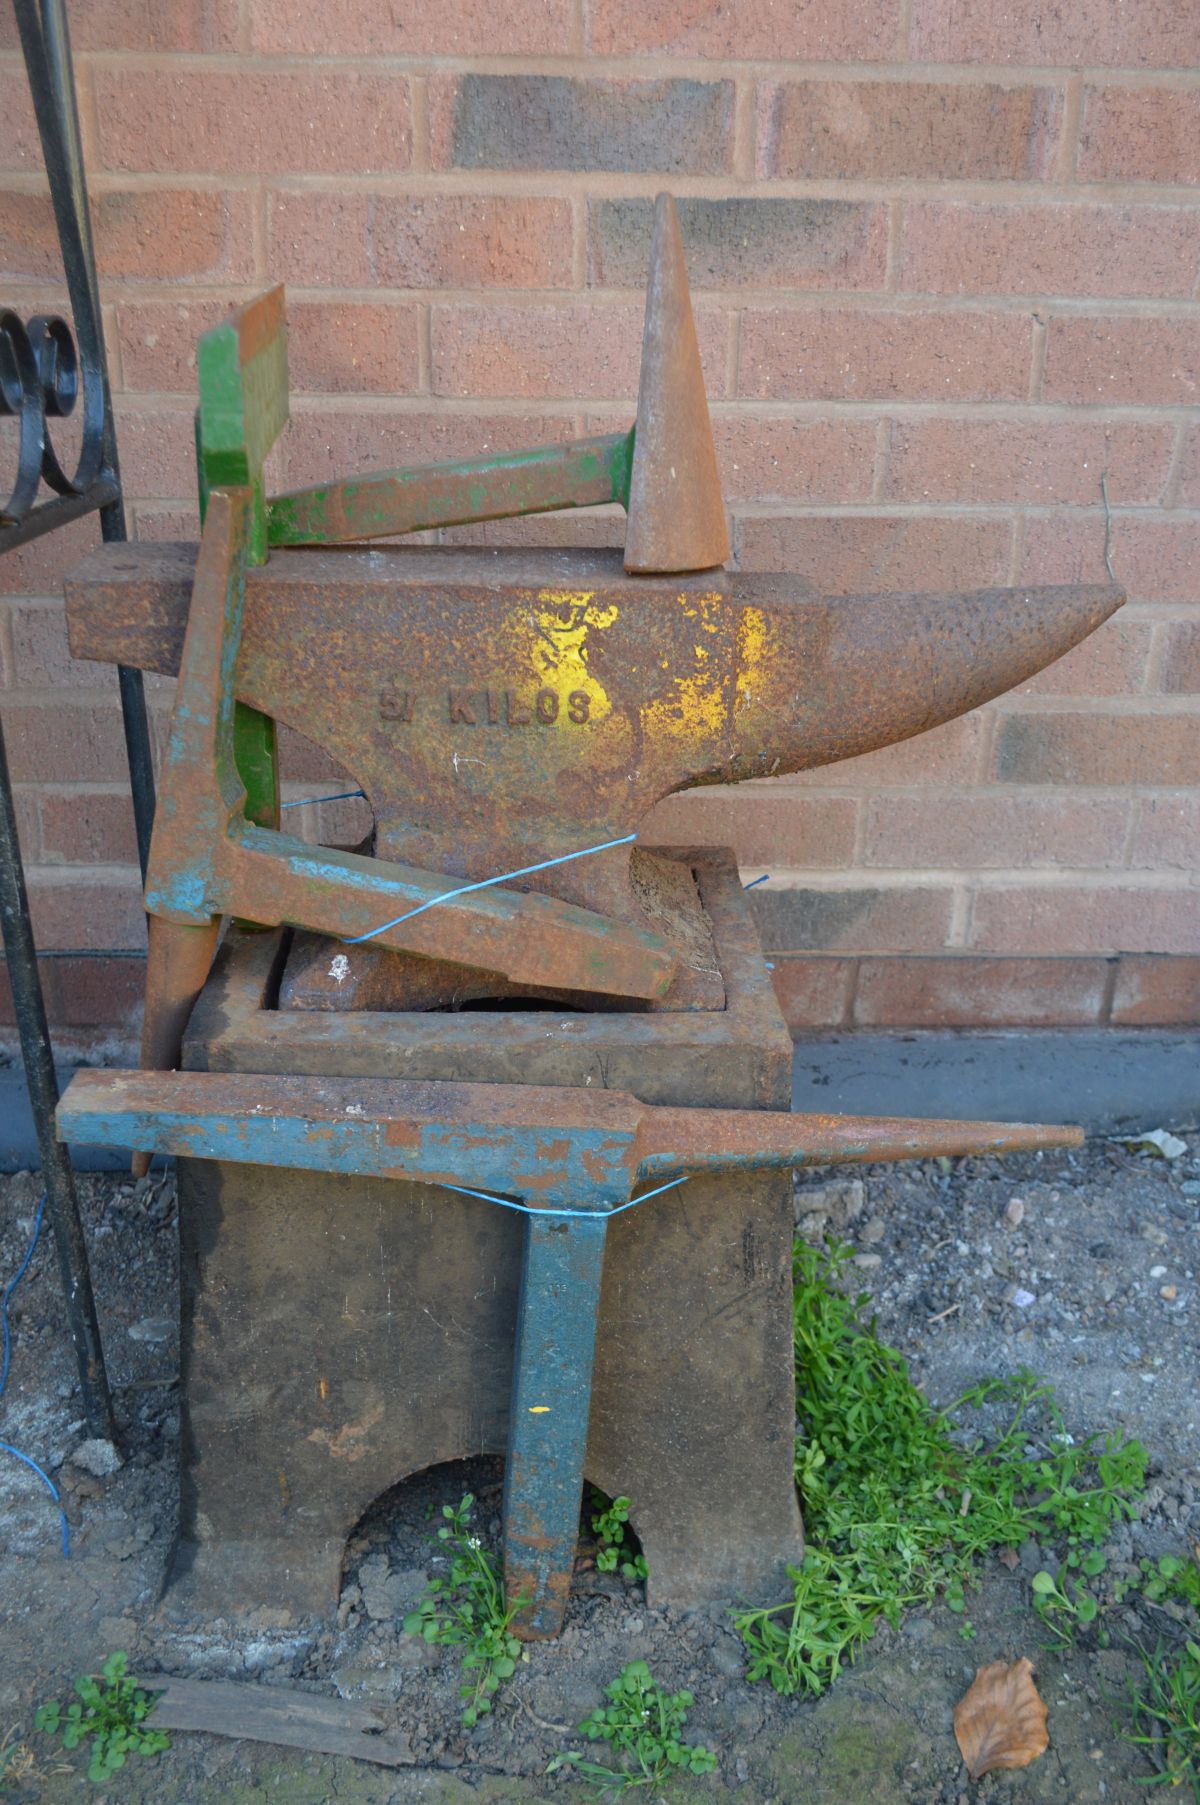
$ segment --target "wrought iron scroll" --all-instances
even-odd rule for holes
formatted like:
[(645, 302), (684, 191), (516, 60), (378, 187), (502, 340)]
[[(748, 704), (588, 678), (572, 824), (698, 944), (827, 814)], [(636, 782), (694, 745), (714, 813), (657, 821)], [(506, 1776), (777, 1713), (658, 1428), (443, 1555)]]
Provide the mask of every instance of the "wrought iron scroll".
[[(72, 320), (44, 313), (25, 320), (12, 308), (0, 307), (0, 415), (16, 419), (16, 479), (0, 488), (0, 555), (88, 513), (98, 512), (104, 541), (125, 541), (126, 530), (64, 0), (13, 0), (55, 215)], [(68, 1318), (78, 1366), (85, 1416), (92, 1435), (115, 1438), (115, 1425), (73, 1172), (66, 1149), (54, 1137), (58, 1088), (31, 923), (3, 734), (0, 727), (0, 924)], [(154, 791), (142, 672), (121, 667), (119, 683), (140, 861), (144, 878), (154, 811)], [(65, 471), (53, 445), (50, 422), (69, 417), (79, 407), (80, 449), (73, 471)]]

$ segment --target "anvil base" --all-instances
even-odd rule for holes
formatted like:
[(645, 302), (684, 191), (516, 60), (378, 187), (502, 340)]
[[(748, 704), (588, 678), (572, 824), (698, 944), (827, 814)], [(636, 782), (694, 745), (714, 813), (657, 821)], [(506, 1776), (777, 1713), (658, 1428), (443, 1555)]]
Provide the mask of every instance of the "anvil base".
[[(375, 1498), (418, 1470), (506, 1448), (523, 1222), (514, 1212), (430, 1186), (181, 1159), (183, 1454), (181, 1529), (171, 1599), (218, 1615), (267, 1603), (321, 1613), (336, 1603), (346, 1540)], [(766, 1175), (698, 1177), (613, 1219), (608, 1231), (585, 1474), (608, 1494), (625, 1494), (650, 1567), (650, 1600), (688, 1607), (737, 1596), (769, 1599), (803, 1550), (793, 1474), (794, 1398), (791, 1329), (791, 1191), (787, 1175)], [(184, 1061), (192, 1069), (614, 1086), (661, 1105), (787, 1109), (792, 1053), (730, 857), (692, 855), (729, 999), (723, 1011), (625, 1015), (530, 1010), (332, 1014), (273, 1008), (286, 949), (283, 935), (230, 935), (192, 1020)]]

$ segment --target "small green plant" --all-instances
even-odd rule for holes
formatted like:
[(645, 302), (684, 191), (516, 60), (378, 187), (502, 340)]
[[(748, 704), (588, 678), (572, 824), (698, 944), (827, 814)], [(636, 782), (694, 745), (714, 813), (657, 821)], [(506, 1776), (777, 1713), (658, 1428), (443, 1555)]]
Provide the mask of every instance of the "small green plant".
[(149, 1755), (161, 1752), (170, 1745), (165, 1731), (143, 1726), (157, 1696), (138, 1688), (127, 1675), (127, 1654), (115, 1650), (106, 1660), (99, 1675), (81, 1675), (74, 1684), (79, 1699), (63, 1709), (57, 1700), (40, 1707), (34, 1717), (35, 1728), (49, 1735), (61, 1734), (64, 1748), (70, 1750), (90, 1738), (89, 1780), (102, 1783), (124, 1766), (130, 1753)]
[[(1051, 1389), (1027, 1372), (975, 1385), (946, 1410), (935, 1410), (913, 1384), (902, 1356), (879, 1341), (873, 1320), (863, 1317), (870, 1297), (840, 1289), (852, 1249), (831, 1245), (821, 1250), (799, 1240), (794, 1255), (794, 1319), (798, 1416), (806, 1429), (796, 1451), (796, 1473), (810, 1543), (802, 1565), (790, 1570), (792, 1597), (774, 1608), (741, 1612), (735, 1620), (747, 1647), (749, 1679), (767, 1679), (779, 1692), (820, 1694), (855, 1657), (882, 1618), (895, 1628), (904, 1609), (938, 1599), (965, 1616), (967, 1589), (985, 1552), (1055, 1536), (1078, 1559), (1134, 1508), (1132, 1501), (1144, 1486), (1146, 1450), (1115, 1435), (1094, 1436), (1076, 1444), (1067, 1433)], [(967, 1431), (968, 1412), (1004, 1410), (1001, 1431), (989, 1439)]]
[(1129, 1700), (1130, 1725), (1121, 1731), (1125, 1739), (1144, 1748), (1157, 1771), (1148, 1783), (1191, 1787), (1193, 1800), (1200, 1804), (1200, 1645), (1191, 1639), (1171, 1654), (1159, 1648), (1152, 1655), (1140, 1649), (1144, 1672), (1141, 1682), (1131, 1684)]
[(1155, 1562), (1145, 1558), (1140, 1561), (1138, 1578), (1123, 1590), (1135, 1590), (1152, 1603), (1160, 1604), (1167, 1603), (1180, 1604), (1200, 1613), (1200, 1568), (1195, 1561), (1172, 1555), (1163, 1555)]
[(1056, 1576), (1045, 1570), (1039, 1571), (1031, 1581), (1034, 1609), (1058, 1644), (1072, 1646), (1079, 1630), (1096, 1621), (1100, 1608), (1099, 1601), (1071, 1572), (1074, 1567), (1088, 1577), (1094, 1577), (1105, 1571), (1106, 1559), (1099, 1551), (1094, 1549), (1082, 1557), (1074, 1552), (1059, 1566)]
[(658, 1786), (673, 1773), (705, 1774), (717, 1766), (716, 1756), (708, 1749), (682, 1741), (682, 1733), (694, 1697), (686, 1689), (669, 1695), (653, 1677), (644, 1660), (629, 1663), (605, 1690), (609, 1705), (595, 1709), (578, 1727), (590, 1742), (606, 1741), (620, 1766), (612, 1767), (588, 1760), (579, 1750), (556, 1755), (547, 1768), (548, 1774), (570, 1764), (585, 1778), (606, 1788), (626, 1789), (636, 1786)]
[(509, 1627), (523, 1600), (507, 1608), (496, 1562), (470, 1528), (474, 1497), (468, 1492), (457, 1506), (443, 1505), (444, 1522), (436, 1534), (450, 1555), (449, 1573), (430, 1582), (425, 1598), (403, 1621), (404, 1631), (422, 1636), (427, 1642), (463, 1646), (462, 1669), (472, 1676), (459, 1690), (466, 1702), (461, 1721), (471, 1727), (492, 1708), (492, 1700), (501, 1683), (513, 1674), (522, 1646)]
[(629, 1497), (621, 1496), (610, 1499), (596, 1487), (590, 1487), (591, 1530), (597, 1541), (596, 1566), (598, 1570), (608, 1572), (619, 1569), (628, 1581), (646, 1580), (649, 1570), (643, 1554), (633, 1552), (626, 1543), (626, 1530), (631, 1504)]

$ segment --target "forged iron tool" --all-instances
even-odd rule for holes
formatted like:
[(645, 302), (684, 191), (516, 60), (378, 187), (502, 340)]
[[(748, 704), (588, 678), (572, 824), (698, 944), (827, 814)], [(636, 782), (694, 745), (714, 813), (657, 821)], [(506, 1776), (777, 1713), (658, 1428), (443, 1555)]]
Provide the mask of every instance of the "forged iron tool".
[(516, 1334), (504, 1505), (505, 1587), (518, 1633), (529, 1639), (557, 1634), (569, 1594), (582, 1494), (594, 1349), (607, 1219), (645, 1183), (658, 1187), (693, 1173), (1032, 1150), (1081, 1143), (1078, 1129), (1029, 1125), (650, 1107), (627, 1093), (573, 1088), (215, 1074), (88, 1070), (74, 1076), (57, 1110), (60, 1139), (198, 1158), (343, 1173), (497, 1192), (528, 1211)]

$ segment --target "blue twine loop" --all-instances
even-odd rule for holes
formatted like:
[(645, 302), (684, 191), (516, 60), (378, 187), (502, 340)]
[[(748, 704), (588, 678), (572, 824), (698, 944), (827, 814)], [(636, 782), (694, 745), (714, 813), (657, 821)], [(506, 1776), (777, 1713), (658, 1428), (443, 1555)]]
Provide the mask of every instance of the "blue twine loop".
[(596, 1211), (532, 1206), (493, 1194), (466, 1187), (443, 1182), (439, 1187), (496, 1204), (529, 1216), (606, 1219), (686, 1182), (691, 1175), (685, 1174), (608, 1211)]

